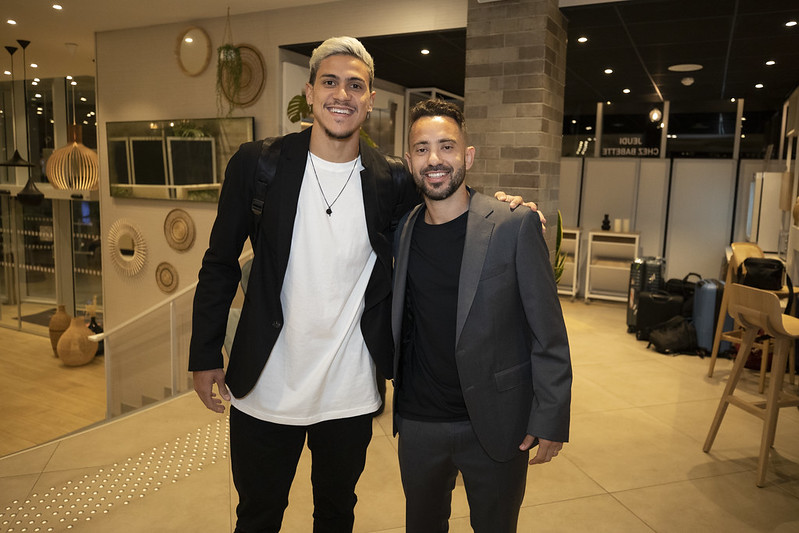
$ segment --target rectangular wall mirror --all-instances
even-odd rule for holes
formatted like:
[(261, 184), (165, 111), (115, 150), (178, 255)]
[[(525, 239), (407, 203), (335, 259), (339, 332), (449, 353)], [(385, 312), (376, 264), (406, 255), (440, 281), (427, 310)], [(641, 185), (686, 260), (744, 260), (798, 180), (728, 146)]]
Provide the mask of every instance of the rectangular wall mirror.
[(227, 162), (243, 142), (253, 141), (254, 117), (186, 119), (151, 121), (109, 122), (106, 126), (108, 146), (110, 192), (113, 197), (122, 197), (217, 202)]

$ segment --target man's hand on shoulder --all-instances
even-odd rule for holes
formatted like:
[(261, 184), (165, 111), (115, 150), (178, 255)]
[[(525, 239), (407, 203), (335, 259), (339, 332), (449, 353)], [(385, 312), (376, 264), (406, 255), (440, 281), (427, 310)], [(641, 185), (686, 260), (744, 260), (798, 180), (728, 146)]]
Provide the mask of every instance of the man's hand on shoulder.
[(542, 230), (546, 232), (546, 219), (543, 213), (538, 210), (538, 205), (534, 202), (524, 202), (523, 197), (521, 196), (512, 196), (508, 195), (503, 191), (497, 191), (494, 195), (496, 199), (510, 203), (510, 209), (513, 210), (520, 205), (524, 205), (528, 207), (533, 211), (537, 212), (542, 224)]
[[(539, 439), (537, 453), (529, 462), (530, 465), (548, 463), (555, 457), (556, 457), (563, 446), (562, 442), (551, 441), (544, 439)], [(523, 451), (529, 450), (535, 441), (535, 437), (531, 435), (526, 435), (521, 445), (518, 447)]]
[[(213, 412), (222, 413), (226, 410), (221, 400), (230, 401), (231, 397), (225, 385), (225, 375), (223, 369), (211, 369), (213, 370), (197, 371), (193, 371), (193, 382), (195, 391), (205, 406)], [(213, 387), (216, 383), (221, 399), (214, 393)]]

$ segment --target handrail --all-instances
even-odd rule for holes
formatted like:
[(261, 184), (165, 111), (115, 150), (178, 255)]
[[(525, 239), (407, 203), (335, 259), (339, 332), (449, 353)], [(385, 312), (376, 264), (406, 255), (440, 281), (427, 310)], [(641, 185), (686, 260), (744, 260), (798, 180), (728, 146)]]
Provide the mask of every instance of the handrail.
[[(97, 342), (114, 333), (122, 329), (165, 306), (167, 306), (180, 297), (196, 288), (197, 283), (196, 280), (193, 284), (181, 290), (159, 303), (154, 305), (122, 323), (109, 330), (89, 336), (90, 340)], [(250, 249), (242, 253), (239, 259), (240, 264), (245, 262), (253, 257), (253, 251)]]

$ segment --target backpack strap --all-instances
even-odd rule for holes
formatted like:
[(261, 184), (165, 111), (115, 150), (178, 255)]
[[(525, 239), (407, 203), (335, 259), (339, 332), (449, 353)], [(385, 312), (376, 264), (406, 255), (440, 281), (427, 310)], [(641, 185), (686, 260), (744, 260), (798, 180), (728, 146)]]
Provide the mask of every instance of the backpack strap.
[(265, 198), (269, 188), (275, 177), (283, 138), (277, 137), (275, 138), (268, 138), (263, 140), (255, 177), (255, 189), (251, 205), (251, 210), (254, 216), (253, 226), (253, 230), (251, 234), (251, 240), (254, 246), (260, 227), (261, 217), (265, 203)]
[(268, 188), (275, 176), (282, 143), (282, 137), (263, 139), (261, 152), (258, 163), (256, 174), (255, 192), (252, 202), (251, 209), (254, 215), (258, 217), (262, 214), (266, 195)]

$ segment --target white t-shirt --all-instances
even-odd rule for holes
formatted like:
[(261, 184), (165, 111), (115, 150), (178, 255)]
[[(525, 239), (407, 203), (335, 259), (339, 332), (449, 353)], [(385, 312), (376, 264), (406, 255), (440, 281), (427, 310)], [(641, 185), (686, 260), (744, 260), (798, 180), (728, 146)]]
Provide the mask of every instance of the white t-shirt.
[[(232, 404), (239, 410), (261, 420), (288, 425), (308, 425), (327, 420), (351, 417), (375, 412), (381, 401), (376, 388), (374, 364), (366, 346), (360, 327), (366, 287), (376, 260), (368, 238), (360, 175), (362, 168), (360, 157), (347, 163), (331, 163), (309, 153), (299, 197), (288, 265), (281, 293), (284, 325), (268, 360), (253, 390), (243, 398), (232, 398)], [(332, 215), (325, 213), (331, 203)]]

